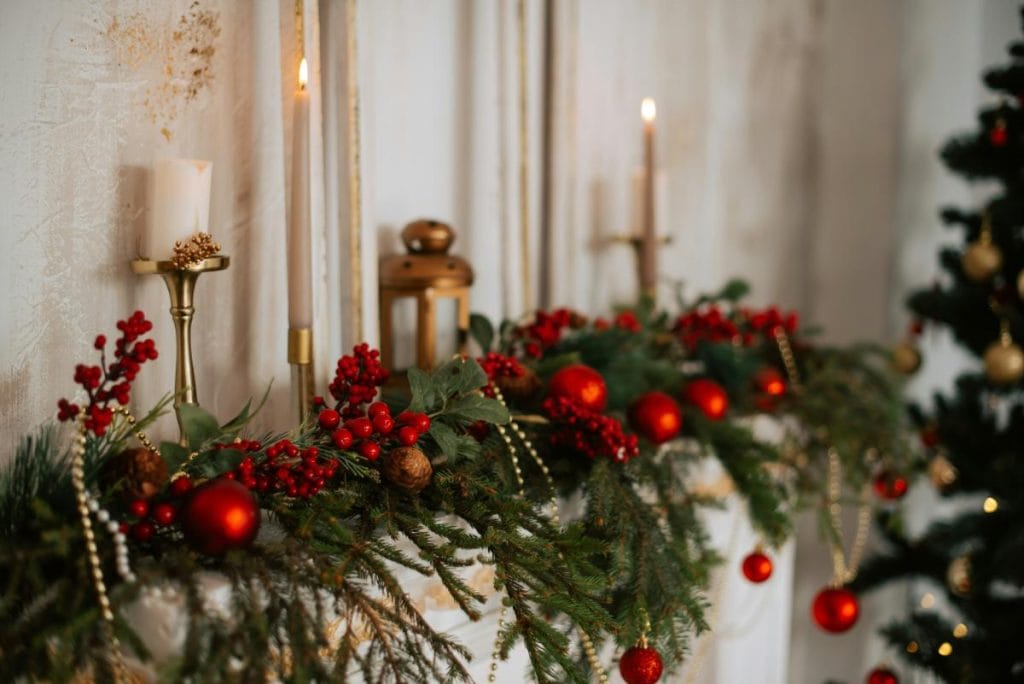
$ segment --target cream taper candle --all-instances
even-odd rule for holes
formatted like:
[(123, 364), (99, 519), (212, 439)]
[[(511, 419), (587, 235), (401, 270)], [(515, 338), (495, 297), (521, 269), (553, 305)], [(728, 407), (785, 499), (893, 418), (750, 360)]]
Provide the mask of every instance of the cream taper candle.
[(192, 159), (164, 159), (154, 163), (152, 202), (152, 210), (147, 232), (141, 246), (141, 256), (154, 260), (170, 260), (176, 241), (185, 241), (198, 232), (209, 232), (209, 218), (212, 172), (212, 162)]
[(293, 134), (292, 203), (288, 228), (288, 310), (289, 328), (309, 328), (312, 324), (312, 276), (309, 165), (310, 160), (309, 139), (309, 93), (306, 87), (308, 80), (308, 66), (304, 57), (300, 63), (298, 88), (294, 101)]

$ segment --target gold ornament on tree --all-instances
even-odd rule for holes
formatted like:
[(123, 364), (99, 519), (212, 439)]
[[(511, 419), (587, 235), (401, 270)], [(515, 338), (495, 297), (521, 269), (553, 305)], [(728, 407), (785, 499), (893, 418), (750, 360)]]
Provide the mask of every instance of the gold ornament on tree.
[(958, 476), (958, 471), (944, 455), (940, 454), (931, 459), (928, 465), (928, 472), (929, 478), (933, 484), (938, 490), (943, 491), (948, 489), (955, 483)]
[(959, 596), (966, 596), (971, 590), (972, 586), (971, 577), (971, 564), (969, 556), (965, 555), (956, 558), (951, 562), (947, 570), (947, 584), (950, 590), (955, 594)]
[(916, 372), (920, 368), (922, 361), (921, 353), (914, 342), (908, 338), (895, 345), (891, 353), (891, 365), (898, 372), (905, 375), (910, 375)]
[(1010, 334), (1008, 321), (1004, 317), (1000, 324), (1000, 337), (987, 348), (983, 357), (985, 374), (989, 381), (998, 385), (1009, 385), (1020, 381), (1024, 374), (1024, 350), (1014, 342)]
[(400, 447), (391, 451), (384, 457), (383, 468), (384, 476), (395, 485), (414, 493), (418, 493), (430, 484), (432, 476), (432, 468), (429, 460), (422, 451), (414, 447)]
[(962, 266), (967, 277), (976, 282), (984, 282), (988, 280), (998, 272), (1002, 265), (1002, 254), (1000, 249), (992, 242), (991, 223), (987, 210), (983, 215), (980, 235), (977, 240), (969, 245), (962, 256)]

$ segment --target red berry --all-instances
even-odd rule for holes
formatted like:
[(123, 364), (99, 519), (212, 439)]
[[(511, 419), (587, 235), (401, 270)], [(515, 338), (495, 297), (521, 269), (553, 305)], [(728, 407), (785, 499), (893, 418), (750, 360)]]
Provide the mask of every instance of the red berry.
[(319, 425), (325, 430), (334, 430), (340, 423), (340, 415), (335, 409), (324, 409), (319, 413), (318, 418)]
[(379, 456), (381, 452), (381, 446), (375, 442), (369, 441), (364, 441), (360, 444), (359, 449), (361, 455), (371, 461), (375, 461)]
[(422, 413), (413, 414), (412, 422), (409, 424), (422, 434), (427, 433), (430, 429), (431, 425), (431, 421), (430, 417)]
[(408, 425), (412, 424), (416, 414), (407, 410), (401, 412), (396, 419), (398, 423), (404, 425)]
[(379, 414), (373, 418), (372, 421), (373, 428), (376, 433), (383, 435), (391, 434), (389, 433), (394, 429), (395, 422), (389, 415)]
[(398, 431), (398, 441), (404, 446), (413, 446), (418, 441), (420, 434), (414, 427), (406, 425), (401, 427)]
[(332, 433), (332, 439), (336, 447), (341, 450), (345, 450), (351, 447), (353, 440), (353, 435), (347, 428), (339, 428)]
[(149, 504), (146, 500), (138, 499), (131, 502), (129, 506), (129, 510), (132, 515), (137, 518), (142, 518), (146, 516), (149, 511)]
[(362, 417), (350, 420), (346, 422), (346, 426), (355, 438), (364, 439), (370, 436), (373, 432), (373, 423), (367, 418)]
[(141, 520), (132, 525), (130, 532), (131, 537), (137, 541), (144, 542), (149, 541), (153, 536), (155, 532), (154, 526), (149, 521)]
[(165, 526), (171, 524), (175, 517), (175, 508), (171, 504), (164, 502), (166, 503), (160, 503), (153, 507), (152, 514), (153, 519), (158, 525)]
[(187, 475), (183, 475), (171, 481), (170, 490), (173, 496), (183, 496), (191, 490), (192, 486), (191, 480)]
[(374, 419), (381, 415), (388, 416), (390, 417), (390, 408), (385, 402), (375, 402), (370, 404), (367, 410), (368, 416), (372, 419)]

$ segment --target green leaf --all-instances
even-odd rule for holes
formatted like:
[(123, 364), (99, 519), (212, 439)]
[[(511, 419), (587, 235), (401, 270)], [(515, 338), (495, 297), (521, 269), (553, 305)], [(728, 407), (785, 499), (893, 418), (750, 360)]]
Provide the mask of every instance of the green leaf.
[(445, 412), (445, 416), (464, 424), (482, 421), (492, 424), (505, 424), (509, 422), (509, 414), (507, 408), (496, 400), (488, 398), (478, 394), (469, 394), (452, 401)]
[(438, 392), (444, 397), (457, 397), (485, 386), (488, 382), (487, 375), (475, 360), (456, 358), (445, 363), (435, 371), (433, 376)]
[(167, 466), (169, 472), (174, 473), (178, 471), (188, 458), (189, 450), (177, 443), (169, 442), (162, 442), (159, 447), (159, 451)]
[(255, 409), (251, 409), (252, 403), (252, 398), (247, 401), (240, 412), (233, 418), (220, 427), (221, 433), (227, 433), (234, 437), (262, 408), (268, 399), (270, 391), (272, 387), (272, 382), (267, 388)]
[(494, 329), (489, 319), (481, 314), (472, 313), (470, 317), (470, 334), (477, 342), (485, 353), (490, 351), (494, 338)]
[(433, 378), (425, 372), (417, 368), (410, 368), (407, 372), (407, 378), (410, 386), (411, 400), (408, 410), (415, 412), (431, 412), (435, 409), (438, 402), (438, 391)]
[(458, 454), (459, 446), (459, 437), (450, 426), (440, 421), (436, 420), (432, 423), (428, 434), (435, 440), (441, 452), (450, 457), (454, 457)]
[(194, 450), (218, 437), (221, 433), (220, 427), (216, 418), (198, 405), (186, 403), (181, 405), (177, 408), (188, 445)]

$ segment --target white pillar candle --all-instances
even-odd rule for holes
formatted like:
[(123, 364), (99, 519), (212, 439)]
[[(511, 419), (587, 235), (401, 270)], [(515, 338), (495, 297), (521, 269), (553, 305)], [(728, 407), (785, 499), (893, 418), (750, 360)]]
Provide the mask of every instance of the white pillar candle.
[(309, 175), (310, 167), (309, 132), (309, 93), (306, 87), (308, 81), (307, 62), (303, 57), (299, 72), (299, 86), (294, 99), (292, 167), (292, 192), (287, 244), (288, 260), (288, 316), (290, 329), (312, 327), (312, 273)]
[(192, 159), (164, 159), (154, 163), (152, 213), (141, 249), (142, 256), (154, 260), (170, 260), (176, 241), (185, 241), (198, 232), (209, 232), (209, 215), (212, 173), (212, 162)]

